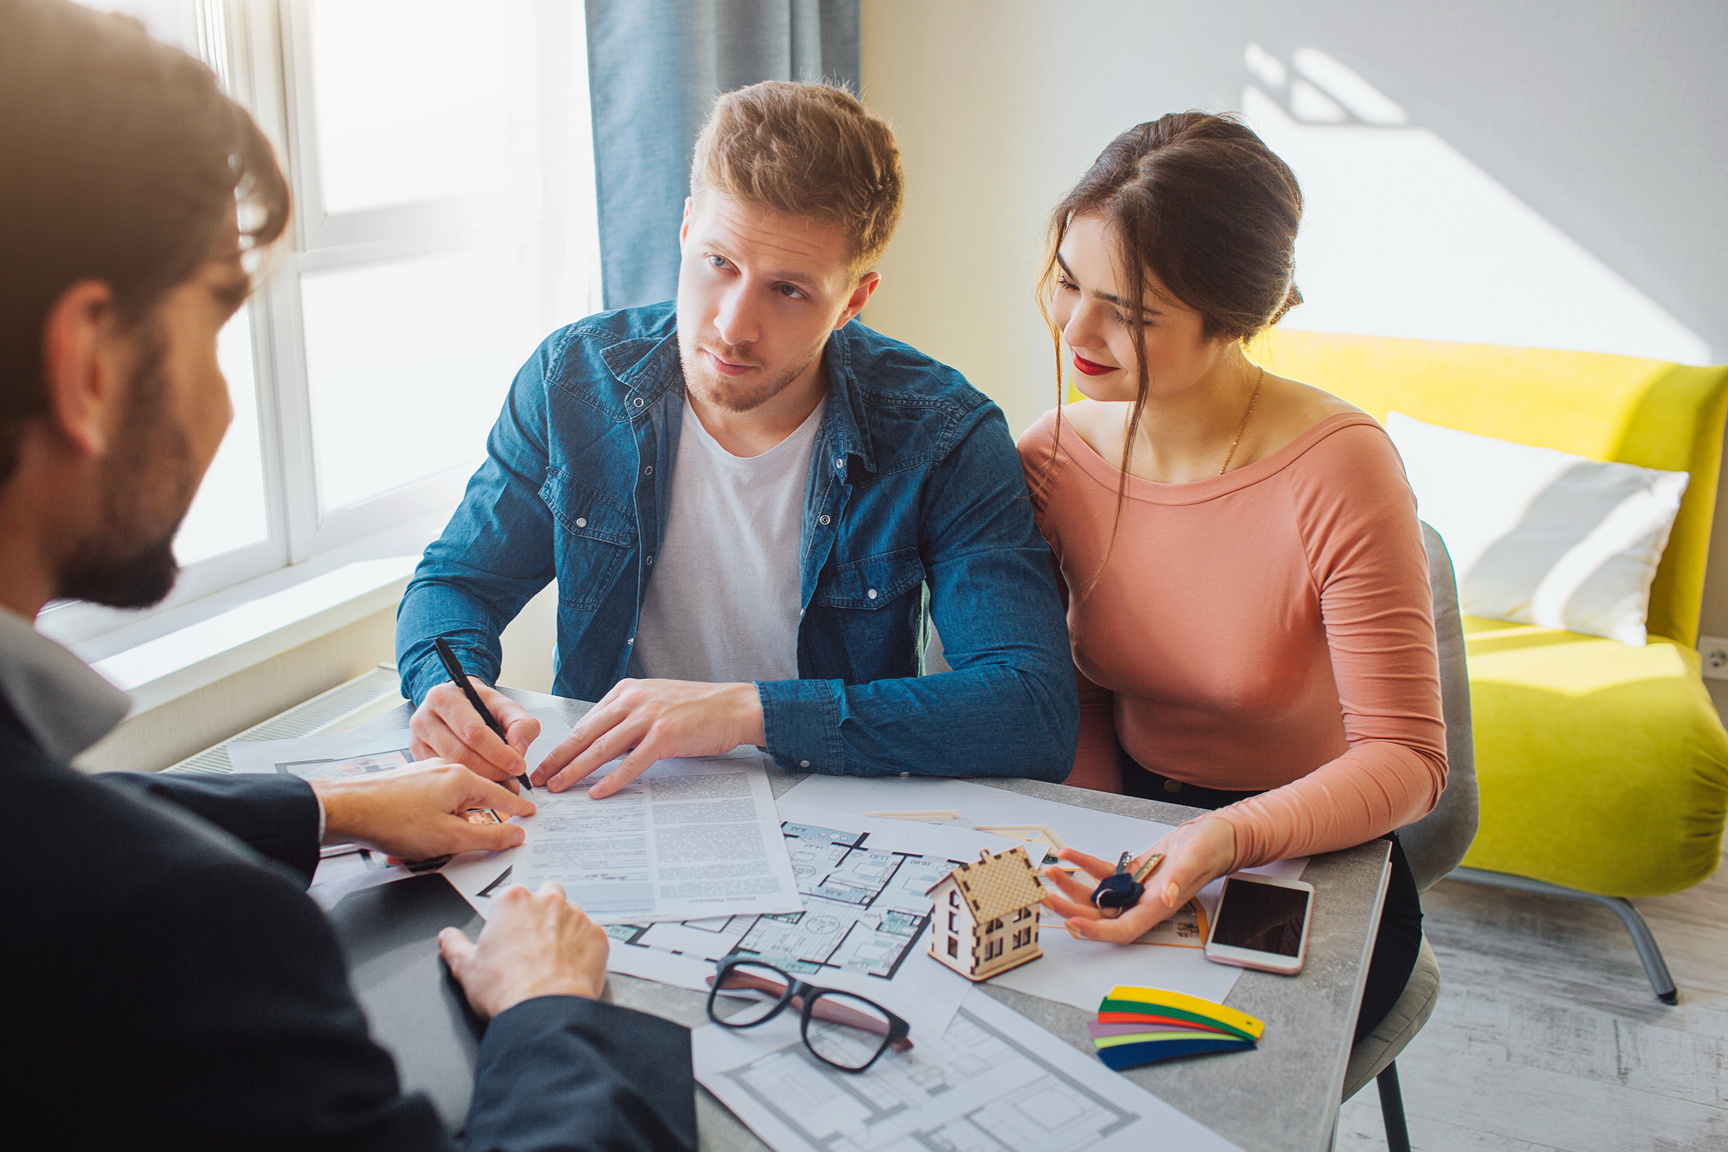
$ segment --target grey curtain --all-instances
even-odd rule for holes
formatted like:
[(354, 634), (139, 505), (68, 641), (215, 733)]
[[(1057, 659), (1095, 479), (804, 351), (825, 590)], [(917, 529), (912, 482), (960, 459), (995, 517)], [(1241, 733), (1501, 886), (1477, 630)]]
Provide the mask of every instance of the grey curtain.
[(604, 304), (609, 309), (656, 302), (675, 296), (678, 264), (677, 233), (687, 190), (692, 145), (716, 94), (771, 78), (840, 83), (857, 93), (860, 73), (860, 0), (587, 0), (588, 44)]

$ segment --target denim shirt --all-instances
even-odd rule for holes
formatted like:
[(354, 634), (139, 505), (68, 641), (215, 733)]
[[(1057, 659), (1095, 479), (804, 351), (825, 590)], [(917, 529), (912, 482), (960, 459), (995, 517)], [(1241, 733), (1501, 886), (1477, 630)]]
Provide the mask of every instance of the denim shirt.
[[(1079, 727), (1075, 680), (1051, 554), (1035, 526), (1019, 458), (1000, 410), (953, 370), (854, 321), (831, 335), (824, 353), (829, 392), (806, 488), (800, 557), (799, 680), (757, 683), (769, 753), (782, 768), (838, 774), (1000, 775), (1061, 781), (1071, 769)], [(665, 528), (685, 395), (672, 303), (592, 315), (551, 335), (520, 370), (488, 442), (488, 454), (442, 536), (428, 547), (398, 609), (397, 649), (404, 694), (416, 703), (446, 677), (431, 641), (446, 634), (470, 672), (491, 683), (499, 672), (501, 630), (549, 580), (558, 584), (556, 694), (596, 701), (625, 675), (643, 599)], [(927, 618), (935, 622), (951, 672), (920, 676)]]

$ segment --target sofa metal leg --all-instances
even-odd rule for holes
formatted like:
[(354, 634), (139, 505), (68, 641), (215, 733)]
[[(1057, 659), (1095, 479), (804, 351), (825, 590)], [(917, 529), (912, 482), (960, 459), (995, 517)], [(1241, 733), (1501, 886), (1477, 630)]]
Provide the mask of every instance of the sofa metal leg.
[(1677, 989), (1657, 943), (1646, 922), (1634, 906), (1624, 898), (1599, 895), (1517, 875), (1460, 866), (1447, 877), (1493, 886), (1539, 894), (1585, 900), (1596, 903), (1615, 913), (1631, 937), (1656, 997), (1667, 1005), (1677, 1004)]
[(1400, 1088), (1394, 1061), (1377, 1075), (1376, 1080), (1389, 1152), (1411, 1152)]

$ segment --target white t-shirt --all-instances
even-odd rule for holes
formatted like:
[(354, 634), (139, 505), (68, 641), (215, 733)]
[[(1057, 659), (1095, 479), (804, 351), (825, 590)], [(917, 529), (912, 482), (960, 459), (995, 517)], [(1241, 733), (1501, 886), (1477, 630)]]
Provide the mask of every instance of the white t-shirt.
[(824, 402), (784, 441), (754, 458), (733, 456), (709, 434), (685, 399), (665, 532), (648, 581), (629, 665), (631, 676), (706, 682), (766, 681), (798, 679), (796, 646), (801, 595), (799, 556), (807, 479)]

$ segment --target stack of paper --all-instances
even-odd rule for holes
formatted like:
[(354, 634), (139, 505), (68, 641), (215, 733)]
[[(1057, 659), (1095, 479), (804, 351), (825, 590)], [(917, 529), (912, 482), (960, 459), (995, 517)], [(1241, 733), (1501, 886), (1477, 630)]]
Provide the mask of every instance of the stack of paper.
[(1211, 1001), (1161, 989), (1122, 985), (1115, 987), (1100, 1004), (1097, 1022), (1087, 1025), (1103, 1064), (1118, 1071), (1172, 1057), (1253, 1048), (1264, 1031), (1264, 1023), (1236, 1010)]

